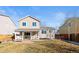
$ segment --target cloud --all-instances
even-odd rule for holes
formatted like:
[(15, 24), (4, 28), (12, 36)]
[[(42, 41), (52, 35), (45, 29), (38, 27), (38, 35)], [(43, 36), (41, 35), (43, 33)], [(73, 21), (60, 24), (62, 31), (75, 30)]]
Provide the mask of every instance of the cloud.
[(47, 23), (48, 26), (52, 26), (56, 28), (57, 28), (63, 24), (66, 18), (66, 14), (62, 12), (56, 12), (55, 14), (54, 12), (50, 18), (50, 22), (49, 20)]
[(58, 21), (62, 20), (66, 18), (66, 14), (62, 12), (58, 12), (57, 14), (56, 12), (54, 18)]
[(57, 23), (59, 23), (60, 21), (60, 23), (64, 22), (64, 21), (66, 18), (66, 14), (62, 12), (59, 12), (55, 14), (54, 18)]
[(4, 7), (6, 8), (5, 12), (6, 11), (5, 15), (7, 15), (12, 19), (15, 24), (16, 22), (16, 27), (18, 25), (19, 13), (17, 12), (18, 11), (13, 8), (9, 7)]
[(5, 14), (7, 12), (5, 10), (1, 10), (0, 8), (0, 14)]

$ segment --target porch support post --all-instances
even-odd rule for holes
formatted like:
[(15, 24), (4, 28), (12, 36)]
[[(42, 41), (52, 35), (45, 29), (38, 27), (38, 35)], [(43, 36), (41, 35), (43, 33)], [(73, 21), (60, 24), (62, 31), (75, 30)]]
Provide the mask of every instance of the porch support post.
[(15, 42), (16, 40), (16, 31), (15, 33)]
[(39, 30), (37, 33), (37, 38), (39, 41)]
[(22, 32), (22, 40), (24, 40), (24, 32)]
[(30, 40), (32, 40), (32, 32), (30, 32)]

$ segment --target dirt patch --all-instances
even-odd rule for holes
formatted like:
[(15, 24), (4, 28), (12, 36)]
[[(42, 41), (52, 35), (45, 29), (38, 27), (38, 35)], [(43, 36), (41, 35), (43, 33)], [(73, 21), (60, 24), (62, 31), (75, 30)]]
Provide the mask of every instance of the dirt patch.
[(22, 44), (33, 44), (34, 42), (30, 40), (22, 40), (24, 41), (17, 42), (15, 43)]

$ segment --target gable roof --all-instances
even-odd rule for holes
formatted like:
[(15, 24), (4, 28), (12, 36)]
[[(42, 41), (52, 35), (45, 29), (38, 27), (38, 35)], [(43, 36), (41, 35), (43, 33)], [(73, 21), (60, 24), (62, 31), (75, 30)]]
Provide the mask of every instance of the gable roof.
[(31, 16), (27, 16), (27, 17), (23, 18), (20, 20), (18, 21), (20, 21), (26, 18), (29, 17), (39, 22), (40, 22), (38, 19)]
[(72, 22), (79, 21), (79, 17), (71, 17), (73, 18), (69, 18), (65, 20), (63, 24), (59, 27), (59, 29), (63, 27), (64, 27), (64, 24), (65, 26), (68, 22)]

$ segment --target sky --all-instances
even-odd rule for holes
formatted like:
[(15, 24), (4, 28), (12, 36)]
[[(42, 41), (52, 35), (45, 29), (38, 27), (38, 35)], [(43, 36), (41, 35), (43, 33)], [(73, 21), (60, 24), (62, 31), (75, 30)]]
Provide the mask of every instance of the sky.
[(48, 26), (56, 28), (59, 28), (64, 22), (67, 18), (72, 17), (79, 17), (79, 7), (77, 6), (0, 6), (0, 14), (6, 15), (10, 17), (11, 19), (16, 25), (18, 28), (18, 21), (22, 18), (26, 17), (27, 16), (31, 16), (39, 19), (40, 20), (42, 25), (44, 26)]

